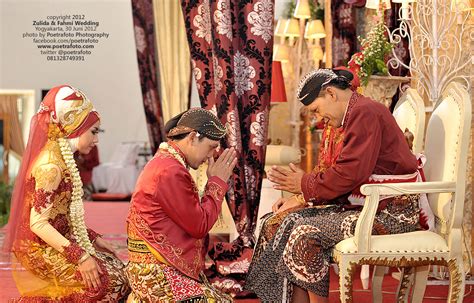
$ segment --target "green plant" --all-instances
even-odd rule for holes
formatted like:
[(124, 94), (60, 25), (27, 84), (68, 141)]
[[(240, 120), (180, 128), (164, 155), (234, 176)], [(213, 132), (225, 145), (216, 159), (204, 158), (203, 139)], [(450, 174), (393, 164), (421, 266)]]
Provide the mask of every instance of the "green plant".
[(12, 190), (12, 186), (6, 183), (2, 182), (0, 182), (0, 226), (1, 226), (5, 225), (8, 221), (8, 219), (10, 211), (10, 207)]
[(365, 38), (358, 37), (362, 47), (361, 52), (355, 53), (349, 62), (349, 68), (357, 73), (363, 86), (367, 85), (369, 77), (374, 74), (387, 75), (388, 71), (385, 60), (388, 54), (392, 51), (393, 45), (388, 40), (384, 23), (384, 15), (383, 10), (380, 10), (378, 14), (374, 18), (371, 25), (371, 29)]

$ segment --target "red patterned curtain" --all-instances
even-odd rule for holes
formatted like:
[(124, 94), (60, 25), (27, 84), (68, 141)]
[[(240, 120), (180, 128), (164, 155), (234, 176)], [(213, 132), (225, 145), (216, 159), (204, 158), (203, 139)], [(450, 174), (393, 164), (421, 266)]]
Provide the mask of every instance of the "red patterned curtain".
[(344, 0), (333, 0), (331, 3), (331, 14), (333, 27), (332, 50), (333, 57), (332, 58), (332, 63), (334, 67), (341, 66), (346, 66), (352, 55), (356, 52), (357, 44), (356, 22), (354, 6), (348, 3)]
[(270, 96), (273, 32), (274, 0), (181, 0), (191, 54), (193, 74), (196, 80), (202, 107), (213, 111), (223, 122), (228, 124), (230, 130), (225, 145), (235, 147), (239, 155), (239, 160), (232, 179), (232, 187), (228, 196), (228, 202), (237, 230), (244, 245), (249, 246), (253, 244), (253, 234), (256, 224), (265, 157)]
[(160, 143), (165, 139), (163, 123), (163, 118), (161, 104), (158, 90), (157, 67), (155, 44), (154, 22), (152, 0), (132, 0), (132, 8), (136, 47), (138, 64), (142, 95), (147, 125), (152, 153), (155, 153)]
[[(229, 134), (223, 145), (227, 147), (234, 147), (238, 153), (238, 163), (230, 180), (231, 184), (227, 199), (239, 236), (233, 243), (215, 243), (209, 254), (214, 263), (206, 274), (215, 286), (229, 293), (242, 295), (243, 285), (252, 254), (257, 217), (262, 182), (266, 148), (270, 96), (273, 35), (274, 0), (181, 0), (192, 62), (192, 70), (196, 81), (202, 107), (213, 111), (229, 128)], [(230, 267), (230, 271), (222, 270)]]

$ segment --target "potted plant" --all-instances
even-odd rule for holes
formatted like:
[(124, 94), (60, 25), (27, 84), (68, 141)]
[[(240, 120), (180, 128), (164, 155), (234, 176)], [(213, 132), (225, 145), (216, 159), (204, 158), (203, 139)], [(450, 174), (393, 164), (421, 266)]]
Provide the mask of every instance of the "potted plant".
[(5, 183), (2, 181), (0, 181), (0, 227), (1, 227), (7, 223), (10, 211), (10, 207), (12, 190), (12, 186), (9, 184)]
[(348, 64), (350, 69), (357, 73), (361, 82), (362, 86), (367, 86), (369, 79), (372, 75), (388, 75), (388, 70), (386, 64), (386, 59), (392, 50), (393, 46), (388, 40), (386, 30), (384, 23), (384, 9), (378, 11), (377, 15), (375, 15), (371, 25), (371, 29), (368, 33), (366, 38), (357, 37), (359, 38), (361, 45), (361, 51), (354, 54)]
[(366, 38), (359, 37), (362, 48), (360, 52), (354, 54), (348, 64), (350, 69), (358, 75), (361, 85), (359, 92), (366, 96), (384, 104), (389, 108), (393, 97), (400, 85), (405, 82), (409, 82), (409, 78), (405, 77), (392, 76), (388, 75), (387, 60), (392, 51), (393, 45), (389, 42), (384, 21), (384, 9), (379, 9), (371, 24), (371, 29), (368, 33)]

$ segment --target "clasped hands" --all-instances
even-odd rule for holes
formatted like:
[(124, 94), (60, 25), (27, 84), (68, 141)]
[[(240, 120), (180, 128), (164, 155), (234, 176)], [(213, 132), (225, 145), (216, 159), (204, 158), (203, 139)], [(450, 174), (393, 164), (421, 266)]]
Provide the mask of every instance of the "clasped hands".
[(237, 155), (235, 149), (232, 147), (224, 150), (217, 160), (214, 160), (214, 157), (208, 157), (208, 163), (207, 174), (208, 178), (214, 176), (218, 177), (225, 182), (226, 182), (232, 174), (234, 168), (237, 163)]
[(294, 164), (290, 163), (289, 165), (290, 169), (286, 169), (281, 167), (273, 166), (268, 173), (268, 179), (275, 184), (273, 188), (290, 192), (295, 194), (294, 196), (287, 198), (282, 198), (278, 200), (273, 204), (272, 209), (273, 213), (278, 213), (291, 208), (297, 207), (302, 205), (299, 199), (297, 199), (295, 195), (302, 193), (301, 185), (301, 181), (303, 176), (305, 172)]

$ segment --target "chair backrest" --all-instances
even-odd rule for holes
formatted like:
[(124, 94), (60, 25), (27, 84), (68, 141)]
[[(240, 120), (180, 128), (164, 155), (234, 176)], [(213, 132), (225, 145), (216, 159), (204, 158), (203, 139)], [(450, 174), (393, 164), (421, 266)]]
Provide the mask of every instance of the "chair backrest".
[(408, 88), (399, 100), (394, 108), (393, 115), (397, 123), (403, 132), (406, 128), (414, 134), (413, 148), (413, 152), (420, 153), (423, 151), (423, 145), (425, 122), (425, 107), (422, 99), (415, 89)]
[(436, 218), (436, 226), (439, 232), (443, 234), (451, 233), (451, 228), (460, 228), (462, 223), (466, 174), (466, 167), (470, 136), (471, 118), (471, 107), (470, 96), (463, 86), (458, 83), (452, 82), (443, 93), (442, 100), (435, 109), (432, 114), (427, 127), (425, 146), (425, 151), (427, 162), (424, 168), (425, 175), (428, 181), (452, 181), (456, 182), (456, 194), (452, 203), (452, 194), (432, 194), (428, 195), (429, 202)]

